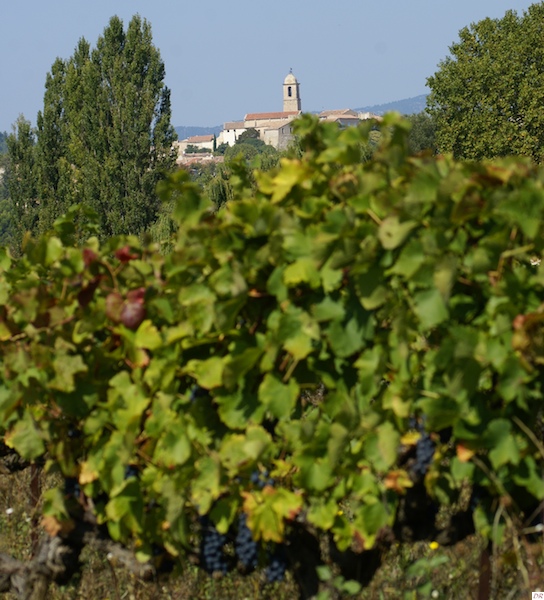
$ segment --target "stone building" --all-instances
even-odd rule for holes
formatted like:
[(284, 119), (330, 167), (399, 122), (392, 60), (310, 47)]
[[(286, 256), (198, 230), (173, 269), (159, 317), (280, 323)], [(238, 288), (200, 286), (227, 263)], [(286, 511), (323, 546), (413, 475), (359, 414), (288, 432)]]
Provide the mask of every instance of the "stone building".
[(212, 134), (205, 135), (201, 135), (193, 136), (174, 143), (178, 148), (178, 153), (182, 154), (186, 152), (188, 146), (193, 146), (202, 150), (209, 150), (211, 153), (214, 149), (214, 142), (215, 136)]
[[(292, 128), (292, 121), (302, 113), (302, 107), (300, 89), (300, 84), (291, 70), (283, 81), (283, 110), (279, 112), (246, 113), (243, 121), (225, 122), (223, 129), (217, 139), (217, 145), (223, 143), (233, 146), (241, 134), (252, 128), (258, 131), (261, 140), (279, 150), (287, 148), (293, 137)], [(381, 118), (369, 113), (359, 113), (351, 109), (342, 109), (338, 110), (325, 110), (318, 114), (321, 120), (336, 122), (341, 127), (357, 125), (361, 120)]]
[(351, 109), (341, 109), (339, 110), (323, 110), (319, 115), (320, 120), (336, 122), (340, 127), (354, 126), (358, 125), (360, 121), (371, 119), (380, 120), (383, 118), (370, 112), (357, 112)]
[(224, 143), (232, 146), (243, 132), (251, 128), (256, 129), (264, 142), (280, 150), (285, 149), (293, 137), (291, 123), (302, 112), (301, 107), (300, 84), (291, 71), (284, 79), (283, 88), (283, 111), (277, 112), (250, 113), (246, 114), (243, 121), (225, 123), (222, 131), (217, 140), (217, 144)]

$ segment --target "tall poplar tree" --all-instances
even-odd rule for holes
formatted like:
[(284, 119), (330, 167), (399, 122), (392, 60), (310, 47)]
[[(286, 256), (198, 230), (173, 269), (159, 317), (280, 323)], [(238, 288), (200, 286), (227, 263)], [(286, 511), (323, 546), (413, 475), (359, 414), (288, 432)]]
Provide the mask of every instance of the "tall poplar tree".
[[(96, 210), (100, 218), (102, 236), (124, 233), (140, 234), (157, 218), (159, 202), (155, 192), (156, 184), (165, 172), (174, 169), (176, 154), (171, 145), (176, 137), (171, 121), (170, 90), (164, 85), (165, 67), (158, 50), (153, 44), (150, 23), (134, 15), (125, 31), (122, 21), (117, 17), (112, 18), (93, 50), (85, 39), (80, 40), (72, 57), (66, 61), (57, 58), (46, 78), (43, 110), (38, 113), (36, 141), (32, 158), (38, 204), (38, 218), (32, 229), (39, 232), (48, 229), (54, 220), (74, 203), (81, 203)], [(26, 205), (16, 189), (10, 190), (12, 202)], [(23, 141), (17, 134), (11, 142), (14, 149)], [(19, 158), (10, 152), (10, 159), (16, 167)]]
[(10, 205), (10, 210), (7, 211), (12, 220), (10, 229), (15, 242), (20, 241), (25, 231), (33, 231), (37, 229), (39, 204), (38, 196), (35, 163), (35, 136), (30, 123), (21, 115), (14, 126), (14, 132), (8, 136), (7, 141), (9, 159), (7, 165), (5, 176), (6, 186), (8, 190)]

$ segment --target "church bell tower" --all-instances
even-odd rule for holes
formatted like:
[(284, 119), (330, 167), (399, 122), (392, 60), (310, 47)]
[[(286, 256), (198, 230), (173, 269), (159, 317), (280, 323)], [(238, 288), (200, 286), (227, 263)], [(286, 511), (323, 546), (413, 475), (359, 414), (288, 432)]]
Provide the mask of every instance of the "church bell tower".
[(283, 86), (283, 111), (286, 112), (301, 111), (301, 101), (298, 81), (290, 69), (290, 73), (285, 78)]

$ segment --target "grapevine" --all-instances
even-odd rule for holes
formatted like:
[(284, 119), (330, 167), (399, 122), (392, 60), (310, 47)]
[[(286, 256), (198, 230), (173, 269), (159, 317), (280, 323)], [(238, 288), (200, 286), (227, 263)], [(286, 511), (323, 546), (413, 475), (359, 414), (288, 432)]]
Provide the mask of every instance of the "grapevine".
[[(248, 187), (242, 171), (233, 180), (233, 198), (218, 211), (181, 172), (169, 176), (158, 189), (163, 199), (173, 204), (178, 229), (167, 254), (144, 238), (120, 237), (100, 242), (72, 210), (43, 238), (29, 239), (20, 259), (0, 251), (0, 411), (2, 459), (15, 470), (38, 464), (62, 483), (44, 492), (43, 520), (50, 537), (68, 545), (92, 535), (106, 543), (134, 549), (141, 564), (152, 564), (159, 547), (172, 562), (191, 560), (216, 577), (239, 565), (243, 573), (262, 568), (276, 582), (290, 569), (306, 598), (318, 592), (317, 568), (332, 555), (347, 574), (363, 573), (366, 583), (379, 565), (379, 557), (392, 543), (431, 538), (447, 545), (476, 529), (482, 536), (499, 542), (493, 507), (499, 501), (524, 522), (544, 498), (540, 428), (544, 355), (544, 267), (533, 262), (543, 254), (544, 190), (541, 168), (514, 160), (477, 164), (458, 162), (449, 157), (409, 156), (406, 151), (406, 123), (391, 114), (382, 123), (341, 130), (307, 116), (297, 122), (302, 158), (284, 158), (277, 170), (251, 173), (256, 186)], [(456, 506), (467, 485), (475, 490), (471, 507), (437, 530), (435, 508)], [(381, 141), (372, 160), (362, 163), (360, 150), (372, 127), (380, 127)], [(351, 568), (362, 556), (372, 568)]]

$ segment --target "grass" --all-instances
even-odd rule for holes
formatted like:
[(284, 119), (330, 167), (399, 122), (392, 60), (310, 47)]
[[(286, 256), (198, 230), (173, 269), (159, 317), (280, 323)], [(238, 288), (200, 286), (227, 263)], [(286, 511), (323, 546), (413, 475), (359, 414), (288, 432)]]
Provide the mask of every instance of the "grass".
[[(210, 577), (192, 564), (181, 566), (175, 576), (161, 578), (153, 582), (141, 582), (123, 569), (112, 566), (107, 559), (89, 548), (82, 553), (82, 572), (78, 579), (63, 587), (52, 585), (47, 596), (51, 600), (237, 600), (297, 600), (297, 589), (291, 577), (281, 584), (266, 584), (261, 571), (244, 577), (235, 572), (218, 579)], [(355, 596), (361, 600), (407, 600), (423, 598), (462, 600), (476, 599), (480, 574), (480, 558), (485, 543), (477, 536), (472, 536), (449, 548), (442, 548), (428, 542), (420, 542), (409, 545), (393, 545), (384, 557), (383, 563), (370, 585)], [(529, 543), (510, 530), (502, 547), (494, 549), (491, 562), (492, 572), (492, 599), (513, 600), (531, 598), (530, 591), (544, 590), (544, 544), (542, 539)], [(31, 536), (34, 516), (28, 503), (29, 469), (15, 475), (0, 475), (0, 551), (27, 561), (31, 555)]]

